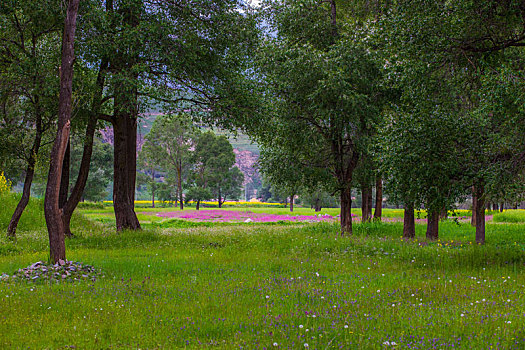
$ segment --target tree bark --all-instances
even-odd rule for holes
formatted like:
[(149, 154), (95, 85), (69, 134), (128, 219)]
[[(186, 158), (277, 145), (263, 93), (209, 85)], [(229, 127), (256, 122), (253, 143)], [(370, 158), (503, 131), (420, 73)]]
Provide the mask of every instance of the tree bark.
[(155, 208), (155, 172), (152, 168), (152, 187), (151, 185), (152, 191), (152, 208)]
[(439, 212), (434, 210), (435, 211), (427, 212), (427, 225), (426, 238), (429, 240), (437, 240), (439, 236), (438, 231), (439, 233)]
[(475, 223), (476, 231), (475, 235), (476, 237), (476, 243), (481, 244), (485, 244), (485, 199), (484, 186), (482, 182), (480, 182), (475, 185), (476, 201), (476, 219)]
[(347, 187), (341, 190), (341, 199), (340, 197), (341, 207), (340, 217), (341, 223), (341, 235), (347, 235), (345, 234), (352, 235), (352, 221), (351, 208), (352, 202), (350, 182), (349, 182)]
[(50, 166), (44, 204), (44, 210), (49, 237), (50, 247), (50, 260), (55, 263), (66, 259), (65, 242), (65, 229), (64, 224), (59, 206), (60, 184), (60, 180), (62, 176), (62, 168), (70, 132), (70, 122), (72, 107), (72, 95), (74, 52), (74, 42), (78, 9), (80, 0), (70, 0), (68, 5), (64, 29), (62, 45), (62, 54), (60, 78), (60, 85), (58, 123), (57, 133), (51, 153), (50, 160)]
[(179, 198), (180, 210), (182, 210), (184, 209), (182, 185), (182, 165), (180, 160), (177, 169), (177, 178), (178, 192)]
[(67, 201), (69, 189), (70, 167), (70, 140), (68, 137), (67, 145), (65, 153), (62, 167), (62, 171), (60, 183), (59, 200), (59, 208), (62, 209)]
[(132, 116), (122, 113), (116, 117), (113, 125), (114, 137), (114, 185), (113, 198), (117, 232), (126, 229), (135, 230), (140, 229), (140, 224), (134, 211), (134, 191), (136, 163), (136, 119)]
[(107, 60), (103, 59), (100, 65), (97, 77), (96, 86), (96, 90), (93, 97), (91, 114), (88, 120), (85, 133), (83, 153), (78, 175), (74, 186), (68, 199), (63, 208), (63, 219), (67, 236), (69, 237), (73, 236), (70, 226), (71, 217), (79, 202), (83, 200), (83, 193), (88, 179), (91, 160), (93, 150), (94, 138), (98, 116), (102, 103), (102, 98), (106, 72), (109, 64)]
[[(137, 122), (138, 114), (138, 89), (135, 83), (138, 78), (138, 73), (131, 68), (140, 60), (138, 51), (131, 45), (118, 51), (112, 58), (109, 69), (121, 77), (113, 84), (114, 96), (114, 115), (113, 119), (114, 141), (114, 191), (113, 195), (117, 232), (125, 229), (136, 230), (140, 229), (140, 224), (135, 213), (134, 208), (136, 173)], [(138, 1), (126, 1), (120, 3), (119, 13), (123, 25), (136, 28), (140, 22), (140, 9), (142, 2)], [(113, 11), (113, 3), (109, 1), (106, 5), (109, 11)]]
[(320, 212), (322, 208), (321, 207), (321, 201), (319, 197), (316, 197), (315, 202), (315, 212)]
[(11, 218), (7, 231), (7, 236), (10, 238), (15, 239), (17, 226), (25, 208), (29, 202), (32, 183), (33, 180), (36, 162), (36, 157), (40, 149), (42, 137), (42, 120), (39, 114), (36, 121), (36, 129), (35, 138), (29, 155), (23, 189), (22, 196)]
[(471, 221), (471, 225), (475, 227), (476, 225), (476, 214), (477, 210), (476, 206), (477, 204), (476, 191), (474, 185), (472, 188), (472, 211), (471, 209), (472, 214)]
[(415, 237), (415, 221), (414, 206), (411, 204), (405, 204), (404, 215), (403, 236), (403, 238), (407, 240), (416, 238)]
[(383, 193), (382, 188), (383, 188), (381, 175), (380, 177), (379, 175), (376, 180), (376, 193), (374, 215), (374, 220), (379, 221), (381, 221), (382, 213), (382, 206), (383, 202), (382, 199)]
[(218, 190), (218, 204), (219, 208), (222, 208), (222, 203), (223, 203), (221, 198), (222, 194), (221, 196), (221, 189), (219, 185)]
[(292, 193), (290, 197), (290, 212), (293, 212), (294, 208), (294, 198), (295, 194)]
[(502, 202), (500, 206), (500, 212), (503, 212), (504, 210), (504, 202)]
[(362, 223), (370, 222), (371, 220), (371, 197), (372, 199), (371, 187), (367, 184), (362, 184), (361, 187), (362, 203), (361, 207), (362, 217)]
[(443, 220), (447, 218), (448, 216), (448, 210), (445, 208), (444, 207), (441, 211), (439, 216), (440, 220)]
[(200, 210), (200, 200), (197, 200), (196, 206), (196, 210)]

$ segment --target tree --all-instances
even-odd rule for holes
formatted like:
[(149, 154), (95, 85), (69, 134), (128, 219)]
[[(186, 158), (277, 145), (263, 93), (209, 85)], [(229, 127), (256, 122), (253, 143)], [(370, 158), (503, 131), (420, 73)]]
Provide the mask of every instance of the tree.
[(222, 135), (217, 137), (213, 131), (207, 131), (197, 136), (195, 140), (195, 146), (191, 156), (191, 160), (192, 166), (187, 197), (197, 201), (197, 209), (199, 209), (201, 201), (212, 198), (212, 190), (217, 189), (217, 197), (220, 203), (222, 195), (221, 189), (225, 184), (224, 179), (230, 176), (236, 176), (235, 183), (232, 184), (235, 190), (235, 185), (239, 185), (239, 179), (242, 184), (242, 177), (239, 176), (240, 170), (234, 171), (235, 157), (232, 146), (226, 137)]
[(44, 203), (44, 211), (49, 235), (50, 249), (50, 260), (55, 263), (66, 259), (65, 246), (65, 228), (59, 206), (60, 179), (61, 179), (63, 161), (69, 137), (72, 102), (73, 70), (74, 56), (74, 44), (78, 9), (80, 0), (70, 0), (68, 4), (62, 44), (62, 61), (60, 73), (60, 85), (59, 108), (57, 134), (51, 154), (49, 172)]
[[(430, 238), (437, 238), (437, 213), (455, 200), (459, 194), (466, 195), (474, 187), (476, 230), (476, 242), (483, 243), (485, 239), (483, 218), (487, 193), (488, 183), (492, 181), (508, 159), (515, 158), (521, 151), (507, 152), (509, 148), (496, 146), (504, 137), (501, 119), (493, 118), (494, 104), (488, 103), (492, 93), (481, 88), (488, 77), (493, 77), (497, 68), (511, 56), (515, 56), (524, 43), (525, 37), (514, 34), (522, 30), (524, 23), (522, 4), (518, 1), (498, 2), (488, 1), (474, 2), (453, 2), (399, 1), (394, 4), (382, 27), (386, 29), (385, 46), (392, 54), (387, 61), (403, 94), (401, 103), (403, 111), (411, 120), (412, 129), (429, 142), (437, 135), (446, 139), (430, 153), (421, 152), (420, 160), (429, 167), (438, 164), (442, 165), (435, 174), (446, 175), (435, 177), (443, 187), (437, 187), (427, 183), (427, 190), (420, 189), (429, 211), (432, 225), (427, 232)], [(452, 143), (449, 138), (450, 131), (457, 136)], [(429, 117), (445, 122), (433, 123)], [(395, 42), (387, 38), (397, 37)], [(429, 178), (428, 174), (417, 173)], [(433, 154), (442, 154), (436, 158)]]
[(305, 183), (305, 178), (306, 174), (302, 174), (306, 170), (297, 163), (296, 160), (284, 151), (277, 148), (268, 149), (264, 147), (261, 151), (261, 155), (258, 161), (258, 166), (260, 171), (266, 180), (271, 183), (274, 187), (279, 189), (278, 193), (286, 193), (285, 197), (290, 197), (290, 211), (293, 211), (294, 199), (295, 195), (299, 193)]
[(226, 173), (216, 177), (213, 182), (211, 186), (212, 191), (212, 195), (218, 200), (218, 205), (220, 209), (222, 206), (227, 199), (238, 200), (242, 195), (242, 185), (244, 181), (244, 175), (237, 166), (232, 166)]
[(164, 110), (173, 112), (194, 109), (210, 120), (244, 112), (235, 102), (251, 94), (237, 88), (244, 78), (246, 54), (252, 46), (256, 32), (253, 19), (240, 3), (226, 0), (154, 1), (129, 0), (119, 1), (108, 0), (106, 4), (106, 11), (101, 11), (93, 22), (92, 35), (85, 37), (85, 46), (91, 49), (85, 57), (94, 65), (107, 60), (108, 70), (106, 91), (110, 92), (103, 100), (112, 104), (112, 110), (102, 117), (113, 125), (114, 141), (114, 185), (113, 196), (117, 230), (141, 228), (133, 209), (136, 177), (137, 119), (150, 102), (164, 104)]
[(141, 152), (144, 161), (150, 163), (149, 167), (157, 167), (165, 170), (168, 174), (173, 173), (176, 180), (179, 198), (180, 209), (183, 210), (184, 206), (183, 189), (183, 182), (190, 165), (191, 150), (195, 145), (195, 139), (200, 131), (194, 127), (192, 120), (187, 114), (169, 114), (157, 117), (150, 131), (146, 137), (146, 141)]
[(259, 65), (261, 74), (267, 82), (269, 118), (262, 126), (254, 125), (253, 133), (258, 143), (270, 149), (279, 147), (295, 158), (298, 164), (314, 170), (319, 175), (317, 183), (323, 183), (335, 193), (339, 193), (341, 206), (341, 229), (343, 234), (352, 232), (351, 204), (352, 200), (351, 185), (361, 152), (365, 147), (370, 128), (380, 119), (385, 94), (381, 86), (381, 72), (372, 52), (363, 45), (367, 28), (359, 28), (364, 35), (360, 36), (357, 28), (351, 26), (343, 27), (337, 23), (336, 1), (276, 1), (270, 3), (267, 19), (276, 37), (269, 36), (261, 47)]
[(56, 96), (58, 92), (58, 83), (56, 67), (60, 63), (58, 40), (60, 30), (63, 26), (63, 20), (58, 1), (50, 0), (35, 6), (34, 1), (19, 1), (0, 4), (0, 25), (2, 29), (0, 36), (0, 102), (1, 106), (0, 135), (3, 168), (12, 174), (11, 178), (18, 178), (20, 171), (9, 171), (25, 167), (23, 191), (21, 198), (11, 218), (6, 234), (13, 239), (16, 235), (16, 229), (21, 216), (29, 201), (37, 161), (43, 144), (49, 141), (47, 133), (56, 117)]

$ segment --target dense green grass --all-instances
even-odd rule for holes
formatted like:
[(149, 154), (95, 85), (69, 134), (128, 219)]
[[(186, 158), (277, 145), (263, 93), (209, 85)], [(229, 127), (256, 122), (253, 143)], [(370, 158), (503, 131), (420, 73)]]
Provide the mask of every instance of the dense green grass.
[[(337, 224), (255, 225), (213, 225), (115, 233), (111, 226), (76, 216), (74, 224), (75, 238), (67, 241), (68, 258), (93, 265), (103, 270), (106, 277), (95, 282), (68, 283), (59, 285), (0, 282), (0, 348), (96, 349), (121, 348), (249, 348), (275, 348), (310, 349), (344, 348), (349, 349), (406, 348), (523, 349), (525, 345), (524, 325), (525, 283), (524, 225), (488, 224), (486, 246), (473, 245), (474, 231), (470, 225), (448, 222), (441, 224), (440, 241), (428, 244), (424, 239), (424, 225), (417, 225), (417, 241), (405, 242), (400, 239), (402, 228), (400, 223), (355, 225), (353, 237), (339, 237)], [(0, 271), (10, 273), (35, 261), (47, 259), (47, 234), (42, 226), (35, 230), (20, 230), (16, 244), (0, 237)]]
[[(43, 205), (43, 200), (31, 198), (30, 203), (22, 215), (21, 219), (18, 226), (18, 230), (26, 231), (42, 229), (45, 224)], [(11, 219), (13, 213), (20, 199), (21, 194), (17, 193), (9, 193), (0, 195), (0, 229), (1, 227), (5, 233)]]
[(495, 214), (493, 217), (493, 221), (495, 222), (510, 223), (525, 223), (525, 210), (521, 209), (519, 210), (507, 210), (503, 212)]

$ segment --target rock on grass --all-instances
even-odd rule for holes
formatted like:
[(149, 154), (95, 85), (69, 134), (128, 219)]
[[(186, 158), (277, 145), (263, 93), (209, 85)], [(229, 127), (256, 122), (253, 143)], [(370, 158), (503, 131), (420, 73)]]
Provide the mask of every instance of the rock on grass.
[(32, 282), (49, 281), (53, 282), (86, 280), (93, 281), (100, 277), (104, 277), (100, 270), (95, 269), (93, 266), (83, 264), (79, 262), (65, 260), (61, 260), (55, 264), (46, 264), (42, 261), (36, 262), (25, 268), (20, 269), (10, 276), (4, 273), (0, 276), (0, 280), (5, 281), (28, 281)]

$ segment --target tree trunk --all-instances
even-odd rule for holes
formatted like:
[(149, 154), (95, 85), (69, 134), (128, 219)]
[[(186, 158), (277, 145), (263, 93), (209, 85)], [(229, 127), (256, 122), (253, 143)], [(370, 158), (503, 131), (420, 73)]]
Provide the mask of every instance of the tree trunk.
[(179, 198), (180, 210), (183, 210), (184, 208), (183, 200), (182, 181), (182, 165), (180, 160), (177, 169), (177, 180), (178, 192)]
[(294, 208), (294, 198), (295, 194), (292, 194), (290, 197), (290, 212), (293, 212)]
[(503, 212), (504, 210), (504, 202), (502, 202), (500, 206), (500, 212)]
[(97, 121), (102, 102), (102, 97), (105, 79), (105, 74), (108, 68), (108, 61), (103, 59), (100, 65), (96, 83), (96, 90), (93, 97), (91, 114), (88, 120), (85, 133), (83, 153), (78, 175), (74, 186), (68, 199), (63, 208), (63, 219), (65, 227), (66, 235), (71, 238), (72, 234), (70, 226), (71, 217), (79, 202), (83, 200), (83, 193), (88, 179), (92, 153)]
[(485, 244), (485, 199), (484, 186), (482, 182), (480, 182), (475, 186), (476, 200), (476, 220), (475, 224), (476, 230), (475, 237), (476, 235), (476, 243), (481, 244)]
[(439, 236), (438, 231), (439, 233), (439, 212), (434, 210), (435, 211), (427, 212), (427, 225), (426, 238), (429, 240), (437, 240)]
[(32, 183), (33, 180), (36, 162), (36, 157), (40, 149), (42, 136), (42, 123), (41, 116), (37, 116), (35, 138), (29, 155), (23, 189), (22, 196), (12, 216), (8, 227), (7, 234), (9, 238), (15, 239), (17, 226), (25, 208), (29, 202)]
[(200, 200), (197, 200), (196, 206), (196, 210), (200, 210)]
[(476, 225), (476, 211), (477, 213), (476, 204), (477, 206), (476, 191), (474, 185), (472, 188), (472, 211), (471, 209), (472, 214), (471, 221), (471, 225), (475, 227)]
[(370, 222), (371, 220), (371, 197), (372, 199), (371, 187), (367, 184), (362, 184), (361, 189), (362, 201), (361, 205), (362, 219), (362, 223)]
[(441, 211), (439, 216), (440, 220), (443, 220), (448, 218), (448, 210), (445, 208), (444, 207)]
[(132, 116), (122, 113), (116, 117), (113, 125), (114, 135), (114, 186), (113, 197), (117, 231), (128, 229), (135, 230), (140, 229), (140, 224), (134, 211), (134, 191), (136, 164), (136, 128), (137, 124), (136, 119)]
[(221, 198), (222, 194), (221, 196), (221, 189), (219, 185), (218, 190), (218, 207), (221, 208), (222, 208), (222, 203), (223, 203)]
[(348, 182), (348, 187), (341, 190), (341, 199), (340, 197), (341, 207), (340, 217), (341, 225), (341, 235), (352, 235), (352, 222), (351, 207), (352, 201), (351, 192), (351, 188)]
[(70, 122), (72, 107), (72, 95), (73, 75), (74, 53), (74, 42), (78, 9), (80, 0), (70, 0), (68, 6), (66, 16), (62, 45), (62, 58), (60, 76), (60, 86), (58, 118), (58, 125), (57, 132), (50, 158), (50, 165), (44, 203), (44, 210), (49, 237), (50, 247), (50, 260), (55, 263), (66, 259), (65, 242), (65, 229), (64, 224), (59, 206), (60, 184), (64, 159), (70, 132)]
[(405, 204), (404, 215), (403, 237), (403, 238), (407, 240), (416, 238), (415, 237), (415, 221), (414, 206), (411, 204)]
[(68, 198), (69, 187), (70, 169), (70, 140), (68, 137), (68, 140), (63, 162), (61, 178), (60, 182), (59, 201), (59, 208), (62, 209), (66, 203)]
[(380, 177), (379, 175), (376, 180), (376, 193), (374, 215), (374, 220), (379, 221), (381, 221), (382, 213), (382, 199), (383, 193), (382, 188), (383, 188), (381, 175)]
[(152, 191), (152, 208), (155, 208), (155, 173), (154, 169), (151, 169), (152, 173), (152, 183), (151, 187)]
[(320, 198), (317, 197), (315, 201), (315, 212), (320, 212), (322, 208), (321, 207), (321, 202)]

